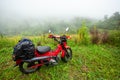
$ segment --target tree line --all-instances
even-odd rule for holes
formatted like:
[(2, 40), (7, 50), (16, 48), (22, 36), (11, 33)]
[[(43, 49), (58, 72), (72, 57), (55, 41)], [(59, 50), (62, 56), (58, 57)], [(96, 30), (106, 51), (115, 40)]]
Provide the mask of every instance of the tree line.
[(37, 19), (25, 19), (21, 20), (13, 19), (14, 20), (8, 19), (4, 20), (0, 20), (0, 33), (1, 37), (3, 35), (40, 35), (46, 33), (48, 33), (49, 28), (52, 32), (53, 32), (57, 34), (58, 33), (63, 33), (65, 30), (65, 28), (70, 27), (70, 29), (69, 33), (74, 34), (76, 34), (79, 29), (82, 25), (82, 22), (85, 21), (86, 25), (89, 29), (95, 25), (96, 25), (96, 27), (101, 29), (116, 30), (120, 30), (120, 16), (119, 12), (114, 12), (112, 16), (108, 17), (108, 15), (105, 15), (104, 18), (105, 19), (99, 20), (89, 18), (77, 17), (73, 17), (75, 18), (64, 20), (65, 19), (58, 20), (60, 19), (48, 19), (48, 20), (46, 19), (42, 21), (43, 20)]
[(112, 16), (108, 17), (108, 15), (106, 15), (104, 16), (104, 20), (99, 20), (97, 24), (97, 27), (103, 29), (116, 30), (120, 30), (120, 13), (119, 12), (115, 12)]

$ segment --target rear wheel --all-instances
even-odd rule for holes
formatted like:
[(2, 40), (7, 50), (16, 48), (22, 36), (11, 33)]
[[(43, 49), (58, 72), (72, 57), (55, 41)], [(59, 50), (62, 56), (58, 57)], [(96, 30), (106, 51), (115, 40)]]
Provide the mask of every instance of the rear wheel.
[(67, 62), (72, 59), (72, 52), (71, 48), (67, 48), (65, 51), (65, 57), (61, 58), (63, 62)]
[(40, 63), (38, 60), (37, 62), (33, 62), (29, 63), (25, 62), (22, 62), (19, 66), (20, 71), (26, 74), (35, 72), (36, 71), (41, 67), (39, 66), (34, 66)]

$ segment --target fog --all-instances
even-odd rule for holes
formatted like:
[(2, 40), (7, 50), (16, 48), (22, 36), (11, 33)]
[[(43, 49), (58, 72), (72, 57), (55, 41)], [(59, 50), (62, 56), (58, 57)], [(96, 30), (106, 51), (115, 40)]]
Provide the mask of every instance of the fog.
[(93, 18), (100, 19), (104, 17), (104, 15), (112, 15), (114, 12), (119, 11), (120, 11), (120, 0), (0, 0), (0, 16), (5, 17), (30, 17), (34, 18), (37, 17), (35, 18), (41, 17), (39, 18), (54, 17), (63, 17), (61, 18), (68, 17), (66, 18), (78, 16), (83, 17), (88, 17)]
[(81, 25), (82, 19), (87, 19), (86, 22), (88, 27), (93, 26), (95, 21), (103, 19), (105, 15), (111, 16), (114, 12), (120, 12), (120, 0), (0, 0), (0, 34), (8, 34), (6, 35), (13, 34), (13, 35), (20, 34), (38, 34), (45, 33), (49, 30), (47, 29), (52, 29), (53, 31), (58, 32), (62, 31), (67, 27), (71, 27), (71, 32), (76, 32), (76, 31)]

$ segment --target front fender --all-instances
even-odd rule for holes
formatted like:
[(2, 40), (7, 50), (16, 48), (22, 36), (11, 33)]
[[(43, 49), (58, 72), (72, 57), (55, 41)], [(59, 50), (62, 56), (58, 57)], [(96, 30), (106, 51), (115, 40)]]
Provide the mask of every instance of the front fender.
[(65, 50), (62, 50), (62, 52), (61, 57), (64, 58), (65, 54)]

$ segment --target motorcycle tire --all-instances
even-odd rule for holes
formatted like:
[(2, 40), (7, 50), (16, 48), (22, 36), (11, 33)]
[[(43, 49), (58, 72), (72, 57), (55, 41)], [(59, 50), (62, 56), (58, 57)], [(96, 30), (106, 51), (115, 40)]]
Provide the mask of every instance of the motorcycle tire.
[(72, 49), (70, 48), (66, 48), (65, 51), (66, 52), (64, 57), (62, 58), (61, 56), (61, 60), (64, 62), (67, 62), (72, 59)]
[(38, 60), (37, 62), (33, 62), (29, 63), (25, 62), (21, 62), (19, 66), (19, 70), (23, 73), (27, 74), (32, 73), (40, 69), (40, 66), (33, 68), (31, 67), (35, 65), (35, 64), (39, 64), (40, 62)]

